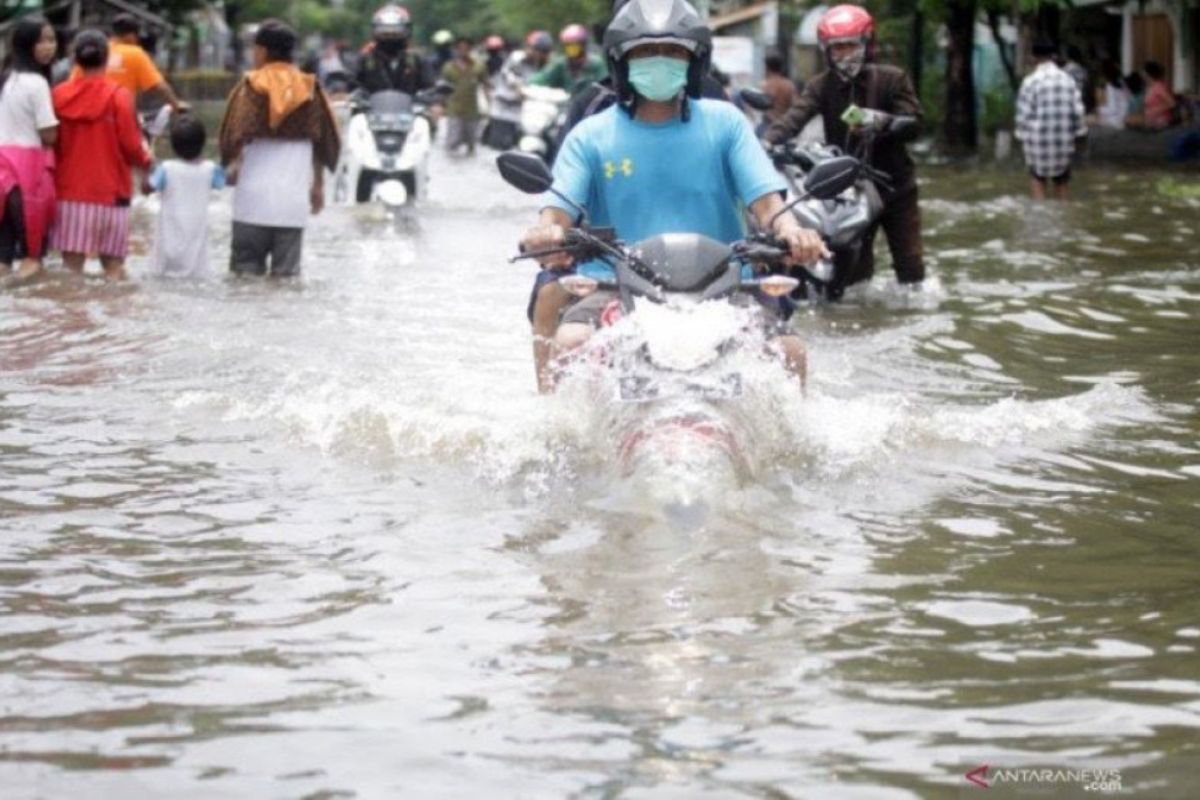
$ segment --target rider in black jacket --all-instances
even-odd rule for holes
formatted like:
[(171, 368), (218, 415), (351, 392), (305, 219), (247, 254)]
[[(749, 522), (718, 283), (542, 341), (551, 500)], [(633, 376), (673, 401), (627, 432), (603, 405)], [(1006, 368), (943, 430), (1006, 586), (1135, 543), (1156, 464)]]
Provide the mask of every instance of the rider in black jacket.
[(372, 20), (373, 40), (368, 46), (355, 73), (355, 87), (368, 94), (381, 91), (394, 90), (414, 95), (435, 85), (436, 79), (419, 57), (408, 50), (411, 28), (411, 21), (408, 11), (398, 5), (385, 5), (377, 11)]

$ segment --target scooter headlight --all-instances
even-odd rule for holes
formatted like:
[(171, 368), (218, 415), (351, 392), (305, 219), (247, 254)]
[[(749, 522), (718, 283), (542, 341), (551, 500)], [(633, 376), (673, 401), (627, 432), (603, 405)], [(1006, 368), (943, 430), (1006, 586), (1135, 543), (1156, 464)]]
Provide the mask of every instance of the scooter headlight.
[(760, 290), (765, 295), (772, 298), (778, 298), (783, 297), (789, 294), (799, 286), (799, 281), (792, 277), (780, 275), (772, 275), (761, 280), (758, 285)]

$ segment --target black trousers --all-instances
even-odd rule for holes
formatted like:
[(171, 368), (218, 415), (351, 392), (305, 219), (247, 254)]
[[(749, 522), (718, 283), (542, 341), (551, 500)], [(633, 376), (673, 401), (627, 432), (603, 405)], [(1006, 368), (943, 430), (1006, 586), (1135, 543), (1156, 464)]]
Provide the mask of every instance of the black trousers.
[(842, 277), (832, 289), (839, 297), (846, 286), (870, 279), (874, 273), (874, 241), (879, 228), (883, 229), (893, 260), (893, 267), (899, 283), (915, 283), (924, 280), (925, 272), (918, 190), (915, 184), (898, 190), (893, 194), (883, 198), (883, 212), (876, 225), (864, 237), (862, 248), (855, 263), (837, 263), (837, 272)]
[(40, 254), (29, 255), (27, 246), (22, 193), (19, 187), (14, 187), (8, 194), (4, 202), (3, 219), (0, 223), (0, 264), (11, 264), (22, 258), (31, 257), (40, 257)]

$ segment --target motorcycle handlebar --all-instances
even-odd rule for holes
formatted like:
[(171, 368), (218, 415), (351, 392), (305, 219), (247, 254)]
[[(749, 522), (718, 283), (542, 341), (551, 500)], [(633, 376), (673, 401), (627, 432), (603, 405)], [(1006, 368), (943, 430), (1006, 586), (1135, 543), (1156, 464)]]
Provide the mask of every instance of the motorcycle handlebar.
[[(510, 263), (526, 260), (533, 260), (568, 253), (578, 261), (601, 257), (605, 255), (637, 260), (635, 256), (625, 248), (624, 244), (615, 238), (615, 232), (611, 229), (597, 229), (593, 231), (573, 228), (566, 231), (563, 246), (534, 251), (527, 250), (521, 245), (519, 255), (510, 258)], [(777, 238), (767, 235), (756, 235), (735, 244), (731, 248), (734, 259), (775, 266), (782, 264), (790, 253), (790, 249)]]

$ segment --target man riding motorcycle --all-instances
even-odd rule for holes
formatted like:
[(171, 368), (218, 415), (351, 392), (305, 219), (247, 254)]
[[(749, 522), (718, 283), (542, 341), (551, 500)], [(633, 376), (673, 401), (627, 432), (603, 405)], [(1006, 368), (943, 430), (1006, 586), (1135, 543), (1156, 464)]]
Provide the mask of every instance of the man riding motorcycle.
[(509, 56), (495, 78), (489, 124), (483, 138), (485, 144), (499, 150), (506, 150), (515, 146), (520, 138), (521, 111), (524, 100), (523, 89), (532, 77), (545, 67), (554, 48), (553, 36), (544, 31), (533, 31), (526, 36), (524, 49), (516, 51)]
[(442, 29), (434, 33), (430, 39), (434, 49), (432, 53), (427, 57), (426, 66), (432, 75), (440, 75), (445, 65), (454, 59), (453, 47), (455, 39), (454, 35), (450, 30)]
[(573, 24), (562, 29), (559, 38), (564, 53), (531, 79), (531, 84), (562, 89), (573, 95), (595, 82), (602, 80), (607, 73), (604, 61), (588, 52), (589, 35), (587, 30), (583, 25)]
[[(701, 77), (709, 68), (713, 41), (703, 19), (686, 0), (630, 0), (612, 20), (603, 42), (619, 103), (583, 122), (568, 137), (554, 167), (554, 188), (587, 210), (594, 225), (614, 227), (618, 238), (632, 243), (666, 233), (696, 233), (729, 243), (744, 237), (743, 205), (786, 245), (794, 264), (810, 263), (828, 254), (818, 234), (802, 228), (792, 214), (782, 213), (784, 183), (755, 139), (749, 121), (730, 104), (701, 99)], [(539, 290), (535, 312), (534, 354), (540, 392), (553, 391), (555, 381), (549, 365), (556, 351), (576, 348), (590, 336), (612, 294), (598, 291), (568, 309), (555, 336), (554, 327), (570, 296), (554, 281)], [(528, 250), (540, 251), (564, 246), (567, 229), (580, 223), (572, 206), (552, 197), (540, 214), (539, 225), (526, 234), (521, 245)], [(773, 341), (802, 382), (806, 355), (799, 338), (777, 327)], [(546, 269), (569, 270), (570, 258), (549, 256), (541, 262)]]
[(495, 77), (505, 62), (507, 46), (505, 40), (500, 35), (489, 35), (485, 40), (484, 44), (485, 54), (485, 64), (489, 77)]
[(435, 85), (435, 78), (417, 56), (408, 50), (411, 31), (411, 18), (408, 11), (401, 6), (389, 4), (378, 9), (372, 19), (372, 41), (368, 46), (355, 74), (356, 88), (368, 94), (392, 90), (414, 95)]
[[(826, 141), (852, 153), (865, 140), (873, 141), (871, 152), (865, 153), (871, 166), (888, 173), (891, 186), (879, 186), (884, 209), (879, 222), (886, 235), (896, 275), (901, 284), (919, 284), (925, 276), (918, 195), (914, 164), (905, 145), (919, 135), (919, 124), (898, 135), (886, 131), (890, 115), (906, 115), (921, 119), (921, 107), (908, 76), (901, 68), (872, 63), (874, 55), (874, 21), (868, 12), (858, 6), (840, 5), (829, 10), (819, 21), (818, 38), (828, 69), (809, 81), (789, 112), (769, 128), (764, 138), (769, 145), (781, 144), (797, 136), (816, 115), (823, 117)], [(874, 269), (873, 242), (876, 229), (872, 229), (866, 236), (859, 263), (843, 265), (836, 285), (830, 287), (830, 296), (837, 297), (847, 285), (871, 278)], [(866, 114), (845, 114), (852, 105), (868, 110)]]

